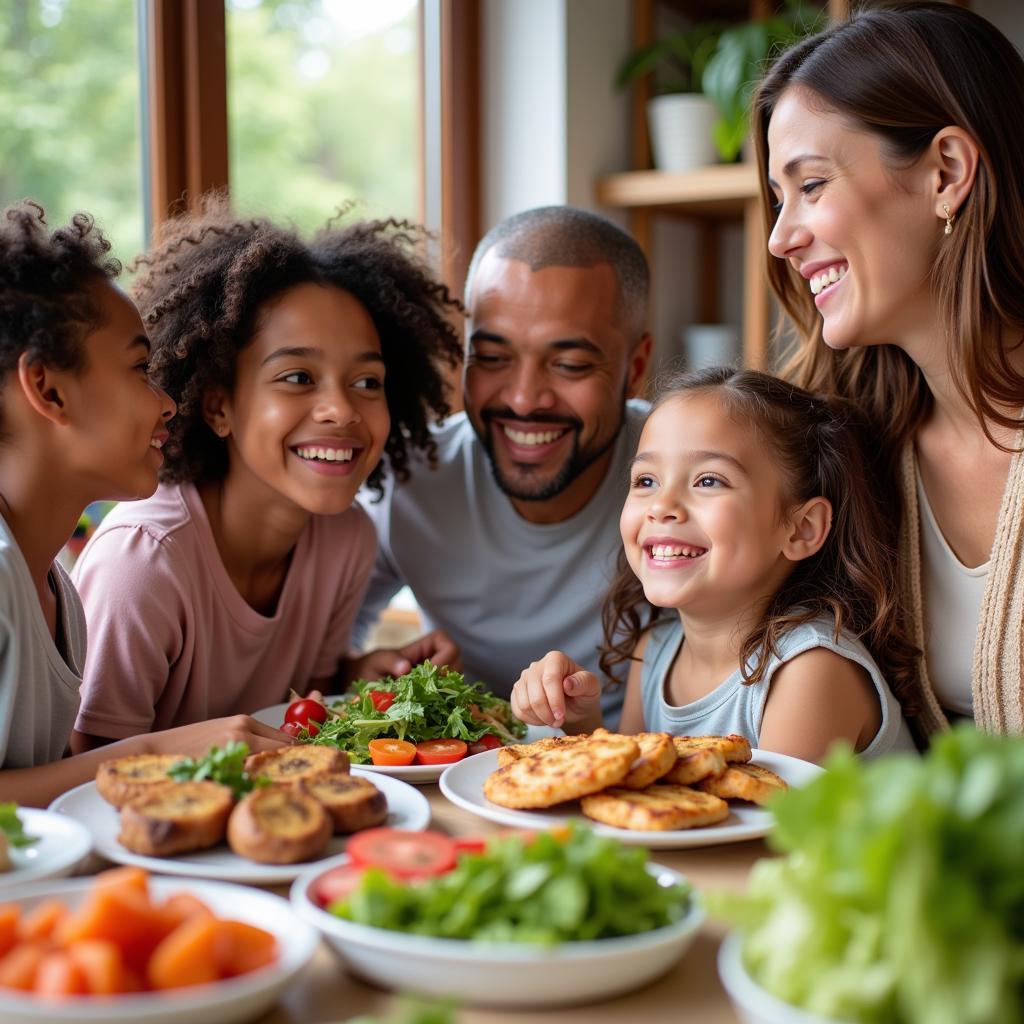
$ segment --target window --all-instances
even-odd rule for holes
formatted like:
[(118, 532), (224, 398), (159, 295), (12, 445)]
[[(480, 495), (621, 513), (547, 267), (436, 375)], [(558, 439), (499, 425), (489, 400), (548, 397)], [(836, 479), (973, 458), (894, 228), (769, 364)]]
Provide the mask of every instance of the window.
[(419, 6), (416, 0), (227, 0), (229, 162), (231, 195), (240, 210), (293, 220), (306, 231), (321, 226), (338, 207), (353, 199), (359, 201), (357, 215), (420, 218), (420, 163)]
[(114, 244), (114, 252), (123, 260), (129, 260), (144, 246), (141, 130), (139, 126), (140, 82), (135, 0), (106, 0), (86, 3), (69, 0), (0, 0), (0, 207), (31, 197), (45, 208), (48, 222), (56, 227), (80, 209), (92, 213)]

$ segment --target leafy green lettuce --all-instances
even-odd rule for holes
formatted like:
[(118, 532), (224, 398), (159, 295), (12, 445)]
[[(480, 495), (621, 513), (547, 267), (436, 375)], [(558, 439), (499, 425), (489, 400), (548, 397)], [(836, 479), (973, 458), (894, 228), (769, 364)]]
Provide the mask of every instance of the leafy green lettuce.
[(937, 738), (925, 758), (902, 754), (867, 764), (845, 750), (829, 758), (827, 772), (807, 787), (781, 795), (771, 806), (777, 822), (773, 844), (788, 856), (756, 863), (745, 897), (716, 894), (710, 904), (745, 930), (744, 959), (753, 976), (773, 994), (812, 1012), (838, 1020), (887, 1024), (1008, 1024), (1024, 1021), (1024, 738), (985, 735), (965, 726)]
[(21, 821), (17, 813), (18, 808), (16, 803), (11, 802), (7, 803), (0, 803), (0, 830), (5, 836), (11, 848), (21, 848), (38, 842), (38, 838), (26, 835)]
[[(368, 742), (376, 738), (399, 738), (413, 743), (442, 738), (456, 738), (472, 744), (487, 733), (495, 733), (505, 742), (524, 737), (527, 727), (512, 715), (509, 703), (486, 691), (481, 683), (466, 683), (462, 674), (432, 664), (428, 659), (403, 676), (376, 681), (357, 680), (350, 698), (331, 705), (331, 716), (313, 737), (302, 736), (305, 742), (339, 747), (345, 750), (354, 764), (369, 762)], [(370, 694), (381, 691), (395, 694), (395, 700), (385, 712), (377, 711)]]
[(329, 908), (339, 917), (385, 929), (433, 936), (491, 942), (523, 942), (551, 945), (566, 941), (599, 939), (648, 931), (676, 922), (689, 910), (690, 890), (685, 885), (661, 886), (645, 868), (647, 851), (596, 836), (586, 826), (574, 825), (565, 840), (545, 831), (525, 840), (520, 835), (492, 840), (483, 854), (464, 855), (453, 871), (417, 884), (402, 884), (376, 868), (368, 870), (358, 888), (345, 900)]
[(197, 781), (210, 780), (230, 787), (237, 800), (255, 787), (265, 785), (268, 781), (262, 777), (251, 778), (244, 768), (244, 762), (249, 753), (248, 745), (243, 742), (230, 741), (224, 748), (212, 746), (206, 755), (198, 759), (186, 758), (176, 762), (169, 768), (168, 775), (178, 781)]

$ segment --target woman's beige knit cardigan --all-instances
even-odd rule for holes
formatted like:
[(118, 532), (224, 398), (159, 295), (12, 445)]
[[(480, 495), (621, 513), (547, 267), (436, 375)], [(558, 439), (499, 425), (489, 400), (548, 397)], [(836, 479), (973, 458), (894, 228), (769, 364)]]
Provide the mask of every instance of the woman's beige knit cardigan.
[[(1019, 450), (1024, 444), (1024, 432), (1018, 437), (998, 518), (988, 578), (982, 602), (973, 659), (972, 682), (974, 716), (977, 726), (991, 732), (1024, 732), (1024, 452)], [(920, 541), (920, 520), (913, 444), (906, 445), (901, 466), (901, 482), (904, 513), (900, 536), (900, 559), (901, 603), (911, 616), (912, 639), (920, 650), (925, 650)], [(949, 723), (937, 700), (923, 654), (919, 662), (921, 712), (916, 724), (928, 735), (949, 727)]]

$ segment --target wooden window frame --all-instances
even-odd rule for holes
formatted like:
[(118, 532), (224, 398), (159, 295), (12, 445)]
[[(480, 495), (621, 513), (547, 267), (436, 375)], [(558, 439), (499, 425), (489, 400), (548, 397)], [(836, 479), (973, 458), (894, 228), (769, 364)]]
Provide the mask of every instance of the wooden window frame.
[[(140, 31), (144, 52), (143, 61), (147, 194), (146, 225), (148, 238), (164, 219), (194, 208), (205, 191), (230, 187), (226, 22), (225, 4), (209, 0), (139, 0)], [(420, 140), (420, 219), (441, 236), (440, 274), (457, 295), (462, 291), (467, 265), (480, 233), (480, 84), (479, 67), (481, 0), (420, 0), (421, 135)], [(432, 40), (432, 52), (427, 53), (427, 39)]]

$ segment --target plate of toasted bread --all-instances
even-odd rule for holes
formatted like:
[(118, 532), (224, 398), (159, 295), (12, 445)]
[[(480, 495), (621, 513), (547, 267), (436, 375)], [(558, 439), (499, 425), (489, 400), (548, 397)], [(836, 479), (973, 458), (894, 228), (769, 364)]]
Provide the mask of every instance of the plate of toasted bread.
[(738, 735), (674, 737), (666, 733), (617, 734), (601, 729), (591, 734), (546, 738), (534, 743), (491, 751), (452, 765), (440, 779), (440, 789), (450, 801), (484, 818), (515, 827), (548, 829), (580, 816), (592, 821), (596, 832), (630, 844), (662, 848), (678, 848), (734, 842), (765, 836), (771, 828), (771, 814), (764, 808), (774, 794), (789, 787), (804, 785), (823, 771), (819, 766), (785, 755), (751, 748), (748, 740)]
[[(390, 776), (414, 785), (424, 785), (436, 783), (448, 765), (444, 764), (416, 764), (393, 766), (368, 764), (357, 765), (361, 770)], [(252, 713), (251, 717), (260, 722), (275, 728), (281, 728), (289, 703), (281, 703), (264, 708)], [(524, 742), (529, 743), (547, 737), (561, 734), (561, 730), (543, 726), (528, 726)]]
[(50, 810), (78, 821), (90, 831), (95, 852), (113, 862), (141, 866), (153, 872), (261, 884), (285, 883), (296, 877), (307, 864), (343, 852), (348, 834), (381, 825), (418, 832), (430, 823), (429, 804), (423, 795), (402, 781), (350, 769), (343, 752), (324, 747), (292, 746), (246, 757), (244, 773), (238, 771), (229, 783), (204, 776), (182, 779), (178, 766), (188, 761), (175, 755), (136, 755), (103, 762), (95, 779), (64, 794), (51, 804)]

